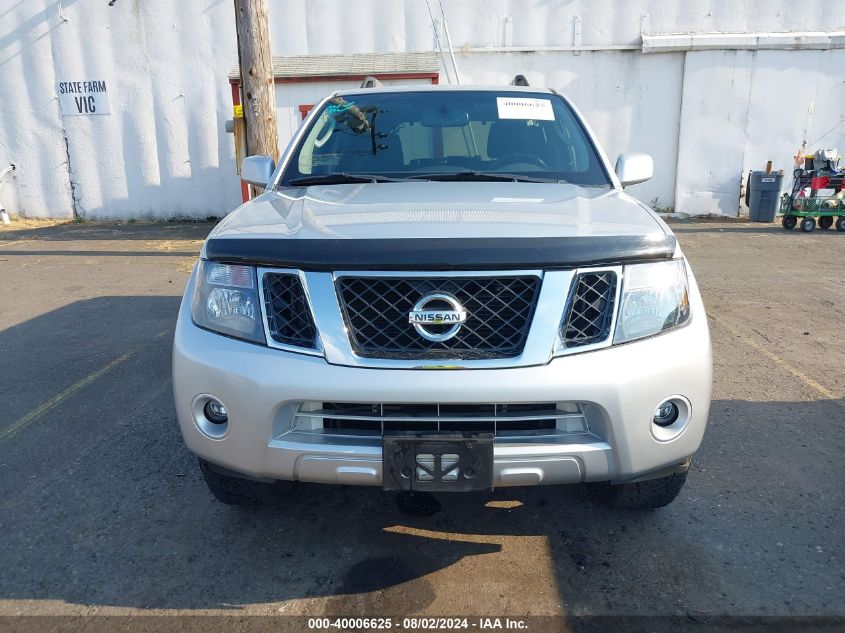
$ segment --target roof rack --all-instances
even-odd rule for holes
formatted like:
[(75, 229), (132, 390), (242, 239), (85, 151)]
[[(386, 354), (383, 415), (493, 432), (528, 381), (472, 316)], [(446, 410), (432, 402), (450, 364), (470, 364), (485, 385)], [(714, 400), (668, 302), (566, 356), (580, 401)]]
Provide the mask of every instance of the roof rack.
[(529, 83), (526, 77), (522, 74), (516, 74), (510, 84), (510, 85), (517, 86), (523, 86), (528, 87)]
[(360, 88), (374, 88), (381, 87), (384, 85), (376, 77), (372, 76), (368, 76), (361, 82)]

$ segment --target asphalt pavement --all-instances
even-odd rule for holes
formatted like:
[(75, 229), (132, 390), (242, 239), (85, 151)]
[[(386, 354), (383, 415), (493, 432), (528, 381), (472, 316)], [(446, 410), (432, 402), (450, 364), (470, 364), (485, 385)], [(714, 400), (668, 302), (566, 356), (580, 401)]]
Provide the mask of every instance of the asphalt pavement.
[(845, 234), (826, 231), (785, 233), (779, 226), (724, 222), (686, 222), (673, 225), (697, 276), (708, 309), (714, 349), (715, 387), (708, 431), (681, 496), (668, 508), (650, 512), (612, 511), (594, 503), (580, 486), (498, 490), (492, 493), (438, 496), (439, 511), (431, 515), (397, 504), (396, 496), (369, 488), (303, 486), (282, 506), (233, 509), (214, 500), (203, 484), (195, 459), (184, 447), (175, 420), (170, 381), (171, 339), (181, 293), (209, 224), (74, 224), (0, 231), (0, 615), (366, 615), (558, 615), (567, 618), (589, 615), (676, 616), (692, 622), (718, 616), (845, 616), (845, 458), (845, 280)]

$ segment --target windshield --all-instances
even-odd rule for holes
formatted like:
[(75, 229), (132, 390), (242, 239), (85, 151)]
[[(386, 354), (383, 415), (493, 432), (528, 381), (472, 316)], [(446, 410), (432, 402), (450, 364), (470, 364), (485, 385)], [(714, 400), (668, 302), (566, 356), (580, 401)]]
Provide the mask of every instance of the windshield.
[(443, 90), (438, 91), (354, 94), (331, 98), (316, 116), (293, 153), (280, 182), (284, 186), (311, 184), (373, 181), (384, 182), (408, 178), (453, 180), (472, 179), (544, 181), (560, 181), (581, 185), (609, 185), (609, 179), (582, 125), (563, 99), (550, 93)]

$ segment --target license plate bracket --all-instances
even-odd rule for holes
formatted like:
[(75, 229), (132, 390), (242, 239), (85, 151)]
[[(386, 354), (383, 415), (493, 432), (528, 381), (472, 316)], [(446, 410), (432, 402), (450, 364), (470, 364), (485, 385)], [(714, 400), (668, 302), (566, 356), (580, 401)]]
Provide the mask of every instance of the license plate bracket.
[(492, 433), (457, 432), (417, 433), (413, 432), (390, 432), (383, 436), (383, 489), (391, 491), (457, 491), (488, 490), (492, 488), (493, 463), (493, 437)]

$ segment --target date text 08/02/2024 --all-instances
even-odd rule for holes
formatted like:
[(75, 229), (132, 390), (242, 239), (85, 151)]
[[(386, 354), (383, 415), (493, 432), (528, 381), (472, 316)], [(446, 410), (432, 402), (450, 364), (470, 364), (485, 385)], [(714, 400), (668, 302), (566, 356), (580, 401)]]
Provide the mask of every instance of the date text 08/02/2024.
[(525, 630), (529, 627), (525, 619), (513, 618), (481, 617), (476, 619), (461, 617), (406, 617), (401, 619), (387, 618), (346, 618), (308, 618), (308, 630), (330, 630), (334, 629), (345, 630), (390, 630), (395, 628), (402, 630), (444, 630), (448, 631), (477, 629), (482, 630)]

